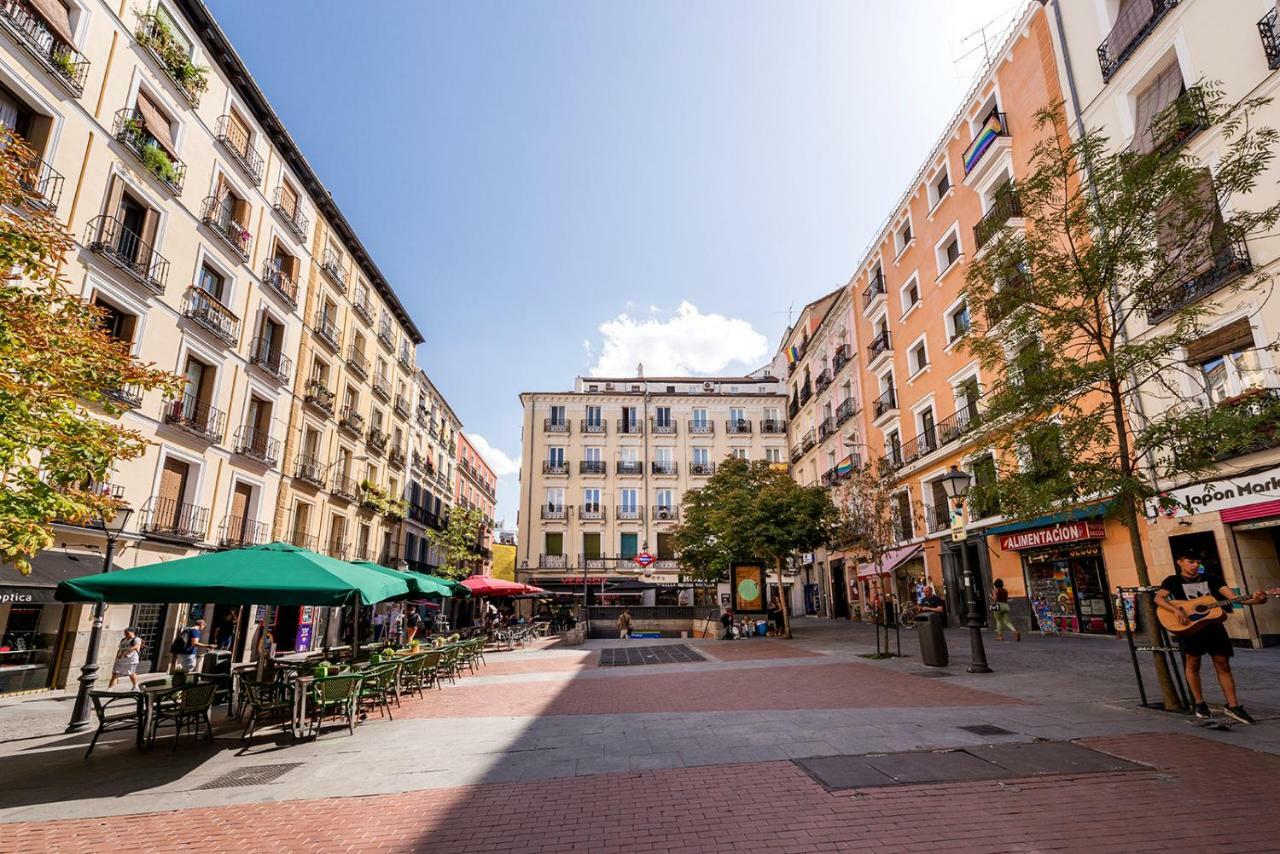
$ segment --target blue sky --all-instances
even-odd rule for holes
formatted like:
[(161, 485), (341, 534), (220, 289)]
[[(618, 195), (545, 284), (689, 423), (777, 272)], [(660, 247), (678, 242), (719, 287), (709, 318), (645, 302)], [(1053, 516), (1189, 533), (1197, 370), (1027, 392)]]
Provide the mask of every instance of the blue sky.
[(522, 391), (569, 388), (576, 374), (629, 372), (643, 359), (647, 372), (723, 373), (756, 368), (773, 352), (790, 310), (847, 281), (864, 249), (960, 101), (981, 56), (981, 40), (963, 38), (986, 24), (993, 37), (1023, 4), (1009, 0), (901, 0), (895, 3), (763, 0), (436, 2), (391, 0), (346, 4), (325, 0), (207, 0), (248, 67), (426, 335), (418, 357), (501, 476), (497, 518), (515, 525)]

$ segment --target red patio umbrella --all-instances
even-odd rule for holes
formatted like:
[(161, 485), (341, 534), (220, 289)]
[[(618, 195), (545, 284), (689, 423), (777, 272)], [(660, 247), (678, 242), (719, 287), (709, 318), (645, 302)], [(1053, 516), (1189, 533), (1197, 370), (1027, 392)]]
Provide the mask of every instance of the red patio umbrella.
[(490, 576), (476, 575), (464, 579), (461, 583), (469, 589), (474, 596), (502, 597), (511, 597), (545, 592), (542, 588), (522, 583), (503, 580)]

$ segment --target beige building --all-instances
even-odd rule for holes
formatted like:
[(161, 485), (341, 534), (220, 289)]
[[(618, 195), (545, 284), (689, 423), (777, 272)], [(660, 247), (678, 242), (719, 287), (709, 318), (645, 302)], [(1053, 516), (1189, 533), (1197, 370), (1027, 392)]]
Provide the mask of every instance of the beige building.
[[(1105, 132), (1116, 147), (1159, 148), (1191, 156), (1205, 167), (1207, 189), (1228, 142), (1219, 128), (1205, 128), (1199, 100), (1202, 84), (1217, 83), (1227, 104), (1250, 98), (1276, 98), (1280, 86), (1280, 22), (1275, 2), (1216, 2), (1212, 0), (1123, 0), (1105, 4), (1053, 3), (1060, 73), (1073, 84), (1068, 109), (1073, 133), (1081, 126)], [(1171, 312), (1193, 300), (1210, 307), (1202, 321), (1206, 334), (1186, 350), (1182, 375), (1166, 379), (1178, 392), (1176, 399), (1163, 389), (1145, 388), (1136, 417), (1152, 416), (1175, 404), (1197, 407), (1245, 407), (1280, 421), (1280, 361), (1271, 346), (1280, 338), (1280, 305), (1269, 286), (1228, 293), (1223, 289), (1249, 275), (1274, 280), (1280, 249), (1271, 233), (1234, 240), (1213, 240), (1204, 266), (1145, 315), (1133, 318), (1129, 332), (1137, 341), (1166, 329)], [(1244, 593), (1280, 585), (1280, 447), (1274, 437), (1261, 436), (1253, 451), (1221, 460), (1218, 470), (1193, 482), (1159, 483), (1174, 502), (1149, 509), (1152, 566), (1168, 568), (1176, 551), (1190, 550)], [(1228, 621), (1234, 637), (1257, 644), (1280, 643), (1280, 609), (1266, 607), (1246, 610)], [(1277, 203), (1277, 170), (1274, 163), (1249, 197), (1227, 200), (1228, 209), (1257, 209)], [(1187, 119), (1166, 138), (1155, 138), (1153, 117), (1176, 104)], [(1273, 101), (1260, 110), (1256, 123), (1280, 129), (1280, 102)]]
[(429, 530), (442, 530), (447, 526), (449, 512), (453, 504), (458, 474), (454, 463), (461, 424), (446, 400), (424, 371), (419, 371), (417, 379), (418, 394), (413, 427), (410, 476), (406, 497), (409, 503), (405, 527), (405, 555), (409, 568), (429, 572), (437, 569), (444, 563), (441, 554), (429, 541)]
[[(361, 509), (360, 481), (367, 479), (392, 499), (403, 493), (417, 371), (413, 349), (422, 337), (200, 0), (110, 0), (8, 0), (0, 5), (0, 118), (34, 145), (42, 161), (38, 188), (77, 241), (62, 271), (72, 290), (106, 310), (113, 334), (129, 343), (136, 357), (187, 377), (186, 393), (176, 401), (121, 388), (112, 394), (128, 407), (120, 422), (142, 433), (149, 445), (142, 458), (120, 464), (103, 486), (133, 509), (115, 565), (132, 566), (192, 555), (208, 549), (288, 538), (344, 556), (399, 556), (400, 507), (383, 504), (391, 513)], [(86, 527), (58, 525), (57, 548), (38, 556), (32, 578), (0, 591), (0, 632), (11, 651), (0, 663), (0, 692), (63, 685), (84, 659), (90, 610), (53, 602), (55, 581), (101, 568), (103, 538)], [(193, 603), (188, 606), (112, 606), (107, 613), (104, 643), (113, 644), (126, 624), (140, 628), (147, 667), (162, 667), (178, 621), (202, 612), (216, 629), (229, 613)], [(320, 634), (319, 614), (272, 613), (281, 647), (311, 643)], [(247, 608), (240, 637), (249, 634)]]
[[(572, 392), (524, 392), (517, 573), (519, 578), (553, 590), (580, 594), (584, 578), (601, 585), (641, 575), (656, 585), (675, 585), (680, 578), (669, 532), (678, 521), (684, 491), (704, 485), (719, 463), (730, 455), (785, 464), (787, 454), (784, 387), (766, 368), (739, 377), (577, 378)], [(646, 572), (632, 559), (641, 552), (653, 555), (656, 561)]]

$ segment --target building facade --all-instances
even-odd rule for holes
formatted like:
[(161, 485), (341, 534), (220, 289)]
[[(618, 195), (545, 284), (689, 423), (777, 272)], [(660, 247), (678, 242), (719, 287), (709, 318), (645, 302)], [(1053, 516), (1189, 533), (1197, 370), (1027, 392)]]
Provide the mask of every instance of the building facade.
[(443, 560), (439, 550), (432, 543), (429, 536), (430, 530), (443, 531), (447, 525), (456, 487), (456, 473), (449, 447), (451, 441), (456, 443), (458, 421), (448, 404), (424, 371), (419, 370), (417, 378), (417, 403), (412, 433), (411, 472), (407, 495), (408, 505), (404, 537), (406, 559), (410, 568), (416, 571), (432, 572), (442, 566)]
[(496, 478), (490, 466), (474, 448), (464, 433), (460, 433), (458, 439), (458, 468), (456, 506), (481, 511), (481, 523), (476, 535), (476, 566), (482, 574), (488, 574), (492, 568), (494, 519), (496, 503)]
[[(673, 588), (681, 580), (670, 532), (678, 522), (683, 493), (705, 483), (721, 460), (733, 456), (785, 465), (787, 454), (784, 387), (767, 368), (742, 377), (577, 378), (572, 391), (522, 393), (523, 414), (517, 569), (518, 578), (553, 591), (581, 595), (585, 583), (597, 589), (612, 582), (642, 576), (652, 584)], [(633, 560), (640, 553), (652, 554), (654, 561), (646, 570)]]

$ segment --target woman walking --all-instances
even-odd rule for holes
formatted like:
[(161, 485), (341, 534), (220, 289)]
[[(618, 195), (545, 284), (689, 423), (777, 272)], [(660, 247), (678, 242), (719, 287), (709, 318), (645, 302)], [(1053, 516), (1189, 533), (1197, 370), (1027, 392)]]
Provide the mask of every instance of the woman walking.
[(996, 578), (993, 583), (992, 607), (995, 625), (995, 636), (997, 640), (1004, 640), (1004, 631), (1012, 631), (1015, 641), (1020, 641), (1020, 633), (1013, 624), (1011, 618), (1011, 610), (1008, 603), (1009, 595), (1002, 579)]

